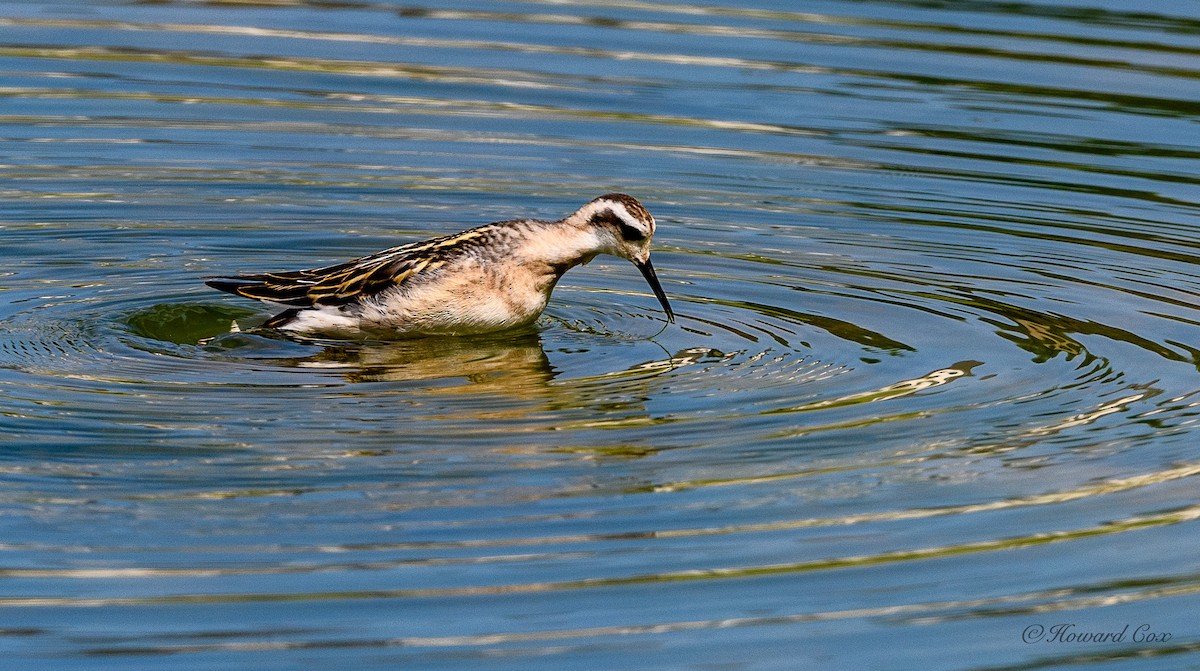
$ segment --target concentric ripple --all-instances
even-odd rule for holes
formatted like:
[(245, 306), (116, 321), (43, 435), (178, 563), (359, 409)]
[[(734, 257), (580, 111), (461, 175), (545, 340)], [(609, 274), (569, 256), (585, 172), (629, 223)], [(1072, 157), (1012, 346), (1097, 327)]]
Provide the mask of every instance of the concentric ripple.
[[(0, 644), (19, 668), (662, 668), (1062, 668), (1196, 665), (1200, 568), (1191, 550), (1197, 522), (1200, 291), (1197, 181), (1196, 9), (1176, 4), (826, 2), (692, 5), (620, 0), (490, 3), (97, 1), (7, 3), (0, 11), (0, 261)], [(561, 216), (594, 196), (619, 189), (639, 197), (658, 219), (653, 260), (679, 319), (670, 326), (633, 266), (604, 256), (567, 274), (534, 329), (491, 336), (356, 342), (293, 339), (256, 329), (267, 308), (205, 289), (204, 276), (316, 266), (498, 219)], [(1146, 628), (1170, 636), (1063, 645), (1022, 639), (1063, 622), (1088, 632)]]

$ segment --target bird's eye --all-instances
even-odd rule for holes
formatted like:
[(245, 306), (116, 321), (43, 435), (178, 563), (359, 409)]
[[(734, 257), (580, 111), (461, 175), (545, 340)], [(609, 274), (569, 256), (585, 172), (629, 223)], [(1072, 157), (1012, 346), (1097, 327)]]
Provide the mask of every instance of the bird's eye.
[(626, 240), (626, 241), (635, 242), (643, 240), (647, 237), (645, 233), (639, 229), (623, 222), (619, 222), (619, 228), (622, 238)]
[(622, 239), (628, 242), (638, 242), (646, 239), (649, 235), (641, 229), (628, 223), (625, 219), (619, 216), (610, 209), (606, 209), (595, 214), (591, 217), (590, 224), (598, 226), (612, 226), (616, 227)]

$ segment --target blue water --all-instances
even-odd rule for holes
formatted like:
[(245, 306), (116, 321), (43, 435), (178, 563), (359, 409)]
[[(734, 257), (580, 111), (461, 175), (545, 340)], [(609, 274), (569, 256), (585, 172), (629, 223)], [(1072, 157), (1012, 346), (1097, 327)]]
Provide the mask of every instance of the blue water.
[[(0, 18), (0, 652), (14, 669), (857, 669), (1200, 669), (1198, 522), (1200, 295), (1200, 4), (1160, 1), (754, 3), (552, 2), (487, 3), (94, 1), (4, 3)], [(258, 304), (207, 289), (204, 276), (313, 267), (503, 218), (557, 218), (610, 190), (636, 195), (658, 219), (654, 261), (679, 320), (664, 329), (662, 310), (633, 266), (605, 256), (566, 275), (533, 334), (370, 343), (295, 340), (229, 328), (270, 313)]]

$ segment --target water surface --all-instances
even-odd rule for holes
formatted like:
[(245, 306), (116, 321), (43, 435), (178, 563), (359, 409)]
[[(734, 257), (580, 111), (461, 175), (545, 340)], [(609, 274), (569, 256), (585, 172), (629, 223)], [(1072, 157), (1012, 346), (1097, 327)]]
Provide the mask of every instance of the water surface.
[[(1200, 9), (1183, 1), (857, 2), (681, 4), (637, 1), (472, 3), (103, 1), (5, 3), (0, 19), (0, 647), (19, 669), (480, 668), (846, 669), (1185, 668), (1200, 666), (1197, 423), (1200, 419), (1199, 303)], [(498, 219), (561, 216), (614, 189), (636, 195), (658, 219), (654, 261), (680, 319), (665, 329), (657, 302), (629, 263), (605, 258), (567, 274), (532, 333), (371, 343), (296, 341), (228, 328), (266, 316), (261, 306), (206, 289), (203, 276), (317, 266)], [(1126, 634), (1118, 641), (1054, 640), (1056, 626)]]

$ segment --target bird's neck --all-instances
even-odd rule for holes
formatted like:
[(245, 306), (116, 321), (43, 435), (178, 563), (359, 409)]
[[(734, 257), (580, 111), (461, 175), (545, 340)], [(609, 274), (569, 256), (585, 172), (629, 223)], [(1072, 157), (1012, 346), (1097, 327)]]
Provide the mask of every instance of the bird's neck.
[(572, 267), (588, 262), (598, 254), (604, 251), (604, 244), (597, 232), (593, 229), (574, 225), (568, 221), (550, 223), (533, 230), (520, 245), (517, 252), (527, 263), (538, 264), (545, 264), (555, 276), (559, 277)]

